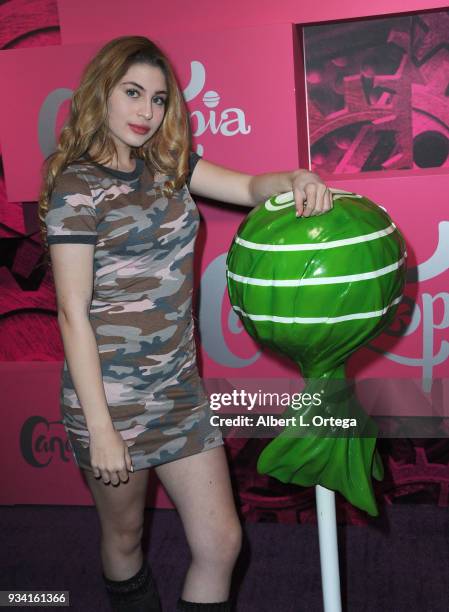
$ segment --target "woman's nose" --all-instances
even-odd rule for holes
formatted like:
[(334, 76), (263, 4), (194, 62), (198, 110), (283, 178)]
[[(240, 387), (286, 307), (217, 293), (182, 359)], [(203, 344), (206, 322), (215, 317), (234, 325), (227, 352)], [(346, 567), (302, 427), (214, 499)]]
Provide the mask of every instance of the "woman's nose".
[(138, 114), (143, 117), (147, 119), (151, 119), (153, 114), (152, 101), (148, 102), (144, 105), (143, 106), (141, 110)]

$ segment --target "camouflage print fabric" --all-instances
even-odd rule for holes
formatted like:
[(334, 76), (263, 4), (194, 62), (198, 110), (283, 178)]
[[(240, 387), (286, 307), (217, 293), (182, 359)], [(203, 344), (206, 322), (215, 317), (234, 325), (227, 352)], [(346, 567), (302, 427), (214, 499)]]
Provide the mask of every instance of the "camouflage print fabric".
[[(186, 185), (169, 199), (162, 195), (161, 188), (167, 177), (153, 174), (142, 160), (137, 160), (134, 172), (115, 171), (87, 160), (70, 165), (58, 178), (45, 220), (49, 244), (64, 243), (94, 244), (94, 286), (89, 318), (97, 341), (107, 404), (114, 425), (128, 445), (135, 470), (158, 465), (224, 444), (220, 430), (210, 425), (211, 411), (197, 371), (191, 304), (193, 281), (193, 251), (199, 223), (199, 214)], [(65, 360), (62, 373), (61, 392), (61, 414), (78, 466), (91, 470), (89, 450), (89, 436), (83, 412)], [(198, 160), (191, 156), (191, 167)]]

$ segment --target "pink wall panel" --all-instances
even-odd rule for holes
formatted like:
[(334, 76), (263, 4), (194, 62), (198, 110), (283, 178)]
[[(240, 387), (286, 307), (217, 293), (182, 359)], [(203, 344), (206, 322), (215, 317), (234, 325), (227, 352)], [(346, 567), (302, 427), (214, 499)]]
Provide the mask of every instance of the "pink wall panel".
[[(259, 172), (298, 165), (298, 156), (293, 41), (294, 31), (289, 24), (225, 31), (218, 37), (212, 33), (204, 33), (201, 38), (181, 35), (172, 40), (166, 34), (157, 41), (168, 53), (178, 73), (181, 86), (184, 91), (189, 87), (187, 95), (195, 141), (209, 159), (244, 171)], [(42, 145), (61, 124), (68, 108), (62, 104), (76, 86), (83, 67), (102, 43), (98, 42), (94, 44), (41, 48), (33, 50), (13, 50), (1, 54), (0, 61), (4, 82), (15, 89), (14, 111), (20, 120), (11, 121), (8, 98), (0, 97), (0, 122), (7, 193), (9, 200), (36, 200), (40, 182), (40, 170), (45, 154)], [(207, 96), (211, 91), (219, 95), (215, 100), (208, 100)], [(247, 48), (251, 48), (258, 61), (246, 53)], [(16, 142), (27, 142), (27, 147), (18, 147)]]
[[(2, 391), (2, 410), (8, 421), (8, 428), (3, 428), (0, 433), (2, 474), (2, 486), (0, 490), (0, 504), (69, 504), (92, 505), (92, 497), (79, 469), (74, 462), (60, 417), (58, 403), (61, 363), (21, 362), (23, 363), (0, 363), (0, 384)], [(159, 507), (172, 507), (171, 503), (161, 487), (155, 487), (156, 479), (153, 473), (151, 479), (148, 502)]]
[(361, 2), (357, 0), (327, 0), (323, 2), (317, 2), (313, 0), (247, 0), (238, 1), (234, 0), (197, 0), (189, 2), (182, 0), (170, 0), (164, 3), (153, 0), (132, 0), (126, 3), (119, 0), (95, 0), (94, 6), (90, 0), (58, 0), (63, 43), (71, 43), (97, 40), (99, 32), (104, 38), (133, 33), (145, 33), (156, 38), (163, 32), (198, 32), (202, 34), (212, 30), (219, 31), (240, 27), (262, 25), (276, 23), (295, 23), (305, 24), (417, 11), (446, 7), (447, 3), (440, 0), (379, 0), (375, 3)]

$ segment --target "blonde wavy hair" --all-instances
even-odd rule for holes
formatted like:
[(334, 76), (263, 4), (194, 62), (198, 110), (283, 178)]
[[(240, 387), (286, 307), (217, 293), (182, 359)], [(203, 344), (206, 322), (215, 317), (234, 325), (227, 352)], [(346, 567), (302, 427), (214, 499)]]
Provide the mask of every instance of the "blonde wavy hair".
[(114, 39), (105, 45), (92, 59), (84, 69), (79, 86), (75, 91), (72, 100), (69, 116), (60, 134), (56, 151), (46, 159), (43, 170), (43, 182), (39, 200), (38, 214), (41, 234), (46, 252), (46, 263), (50, 263), (48, 256), (47, 234), (44, 219), (47, 212), (51, 195), (58, 177), (68, 165), (88, 153), (94, 161), (110, 162), (116, 153), (115, 145), (109, 134), (107, 104), (111, 91), (133, 64), (146, 63), (160, 68), (165, 76), (168, 94), (164, 119), (156, 133), (141, 147), (132, 149), (134, 156), (142, 159), (152, 168), (169, 177), (164, 186), (165, 195), (170, 195), (182, 186), (188, 173), (188, 161), (191, 142), (191, 136), (186, 106), (169, 61), (159, 48), (151, 40), (141, 36), (127, 36)]

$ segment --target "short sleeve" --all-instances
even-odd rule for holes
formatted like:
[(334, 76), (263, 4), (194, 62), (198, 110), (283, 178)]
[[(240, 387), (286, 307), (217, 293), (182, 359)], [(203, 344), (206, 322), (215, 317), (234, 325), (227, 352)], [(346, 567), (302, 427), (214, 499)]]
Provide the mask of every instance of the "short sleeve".
[(58, 177), (50, 199), (48, 211), (44, 219), (47, 230), (47, 240), (49, 245), (59, 243), (77, 243), (96, 244), (97, 238), (97, 221), (96, 212), (90, 188), (87, 182), (75, 171), (68, 169)]
[(189, 172), (187, 177), (186, 180), (187, 187), (190, 187), (190, 183), (194, 169), (196, 165), (201, 158), (196, 152), (192, 151), (191, 151), (189, 155)]

